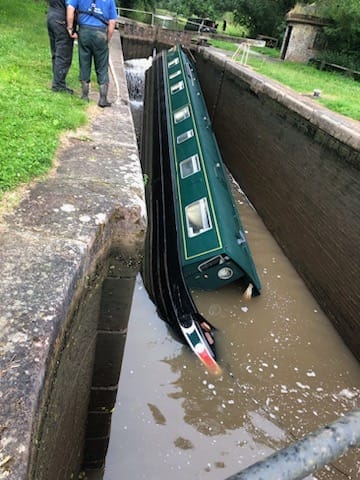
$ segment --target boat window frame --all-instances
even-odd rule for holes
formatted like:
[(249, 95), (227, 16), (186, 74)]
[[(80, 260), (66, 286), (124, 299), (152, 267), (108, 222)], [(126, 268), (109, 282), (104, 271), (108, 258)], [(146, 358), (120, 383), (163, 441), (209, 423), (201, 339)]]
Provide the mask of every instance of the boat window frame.
[(184, 132), (177, 136), (177, 144), (181, 144), (190, 139), (194, 137), (194, 131), (192, 128)]
[[(183, 160), (179, 163), (180, 174), (182, 179), (185, 179), (201, 171), (200, 159), (198, 154), (197, 153)], [(183, 168), (186, 164), (191, 164), (193, 170), (189, 173), (184, 175)]]
[(178, 81), (180, 82), (174, 83), (176, 84), (170, 86), (171, 95), (174, 95), (178, 93), (183, 90), (184, 90), (185, 86), (184, 81), (182, 80)]
[(200, 264), (197, 267), (200, 272), (204, 272), (210, 269), (211, 268), (216, 267), (225, 263), (225, 258), (221, 255), (217, 255), (213, 257), (209, 259), (208, 259)]
[(169, 61), (168, 64), (168, 68), (170, 68), (174, 67), (174, 66), (179, 64), (180, 60), (179, 61), (179, 57), (175, 57), (175, 58)]
[(178, 70), (170, 74), (169, 75), (169, 80), (172, 80), (178, 76), (181, 75), (182, 72), (181, 69)]
[[(173, 114), (174, 123), (177, 124), (178, 124), (187, 119), (190, 118), (191, 115), (189, 105), (186, 105), (176, 110)], [(183, 111), (184, 113), (184, 114), (181, 118), (177, 120), (176, 118), (177, 114), (179, 116)]]
[[(193, 238), (203, 234), (213, 229), (208, 203), (206, 197), (202, 197), (202, 198), (193, 202), (185, 207), (185, 215), (188, 237)], [(194, 233), (194, 228), (190, 224), (189, 214), (188, 212), (190, 208), (193, 208), (198, 205), (199, 206), (200, 214), (202, 225), (199, 230)]]

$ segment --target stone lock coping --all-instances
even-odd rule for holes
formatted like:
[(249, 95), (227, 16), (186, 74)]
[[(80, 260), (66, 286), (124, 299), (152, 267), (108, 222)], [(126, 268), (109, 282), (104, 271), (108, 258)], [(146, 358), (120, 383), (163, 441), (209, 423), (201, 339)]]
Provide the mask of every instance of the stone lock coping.
[[(2, 215), (0, 222), (0, 419), (0, 479), (22, 480), (26, 478), (33, 440), (35, 419), (37, 415), (49, 365), (65, 319), (74, 297), (99, 257), (107, 255), (110, 249), (115, 248), (139, 264), (142, 256), (142, 245), (146, 228), (146, 212), (143, 181), (134, 127), (130, 108), (119, 35), (114, 35), (110, 48), (112, 74), (109, 97), (113, 102), (112, 108), (101, 109), (94, 105), (89, 107), (90, 122), (86, 127), (67, 134), (57, 154), (56, 165), (47, 177), (22, 190), (18, 204)], [(97, 92), (93, 98), (97, 101)]]

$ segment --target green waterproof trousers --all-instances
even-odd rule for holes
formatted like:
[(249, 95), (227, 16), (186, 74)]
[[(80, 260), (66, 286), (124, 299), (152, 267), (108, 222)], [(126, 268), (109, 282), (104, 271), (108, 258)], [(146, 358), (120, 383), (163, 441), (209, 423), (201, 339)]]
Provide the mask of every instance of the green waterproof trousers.
[(106, 28), (100, 28), (80, 25), (79, 30), (79, 38), (78, 43), (80, 75), (80, 80), (88, 83), (90, 82), (91, 74), (92, 61), (93, 59), (97, 78), (98, 85), (109, 84), (109, 78), (108, 68), (109, 60), (109, 51)]

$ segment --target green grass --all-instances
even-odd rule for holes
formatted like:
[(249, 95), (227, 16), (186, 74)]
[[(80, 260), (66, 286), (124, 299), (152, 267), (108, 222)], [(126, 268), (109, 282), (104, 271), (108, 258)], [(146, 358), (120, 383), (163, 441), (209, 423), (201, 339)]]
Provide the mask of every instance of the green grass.
[[(73, 129), (86, 122), (86, 105), (76, 95), (72, 96), (64, 93), (54, 93), (50, 90), (52, 76), (50, 50), (46, 24), (46, 2), (42, 0), (1, 0), (0, 9), (0, 168), (0, 199), (2, 193), (47, 172), (51, 168), (61, 133), (67, 130)], [(77, 52), (74, 48), (74, 60), (68, 79), (68, 84), (79, 92)]]
[(242, 25), (236, 24), (234, 21), (234, 14), (231, 12), (226, 12), (221, 19), (217, 19), (219, 25), (218, 27), (218, 31), (219, 35), (224, 33), (222, 30), (223, 20), (226, 19), (227, 24), (225, 34), (230, 36), (241, 37), (246, 37), (248, 34), (248, 28)]
[[(225, 50), (235, 52), (238, 47), (239, 43), (236, 43), (236, 40), (232, 41), (225, 40), (211, 39), (210, 42), (212, 46)], [(280, 50), (276, 48), (262, 47), (251, 47), (251, 51), (267, 56), (267, 57), (278, 58), (280, 57)]]
[[(249, 55), (248, 62), (248, 66), (255, 71), (260, 73), (289, 87), (295, 91), (304, 95), (312, 96), (314, 89), (321, 90), (321, 96), (316, 101), (331, 110), (356, 120), (360, 120), (360, 87), (359, 83), (343, 75), (333, 72), (320, 71), (312, 66), (294, 62), (281, 62), (268, 60), (265, 55)], [(215, 47), (232, 52), (236, 52), (237, 44), (226, 42), (211, 39), (211, 44)], [(266, 55), (270, 49), (257, 49), (252, 47), (252, 50), (259, 52), (263, 50)], [(272, 56), (277, 56), (277, 50)]]
[(212, 38), (211, 39), (209, 42), (211, 45), (217, 48), (228, 51), (233, 52), (235, 52), (238, 46), (238, 44), (224, 40), (220, 40)]
[(280, 49), (276, 48), (264, 47), (251, 47), (251, 51), (257, 52), (258, 53), (262, 55), (266, 55), (267, 57), (276, 58), (280, 58)]
[(359, 83), (343, 75), (331, 72), (320, 71), (311, 66), (293, 62), (275, 62), (263, 61), (258, 58), (253, 57), (249, 59), (249, 65), (256, 71), (285, 85), (302, 94), (311, 96), (315, 88), (321, 91), (321, 95), (317, 102), (330, 109), (336, 112), (356, 120), (360, 120), (360, 87)]

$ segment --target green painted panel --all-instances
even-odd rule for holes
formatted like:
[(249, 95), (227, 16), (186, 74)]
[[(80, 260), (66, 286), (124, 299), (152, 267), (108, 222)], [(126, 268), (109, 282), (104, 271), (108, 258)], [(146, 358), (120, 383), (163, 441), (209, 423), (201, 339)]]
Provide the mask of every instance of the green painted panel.
[[(177, 201), (178, 236), (185, 275), (192, 287), (198, 283), (202, 284), (202, 288), (217, 288), (225, 283), (218, 276), (218, 272), (233, 260), (232, 270), (233, 274), (229, 282), (241, 277), (246, 273), (260, 290), (260, 282), (245, 238), (245, 234), (233, 200), (225, 169), (211, 125), (203, 96), (195, 73), (192, 66), (179, 46), (167, 52), (164, 68), (169, 137), (172, 144), (170, 150), (173, 173), (173, 188)], [(200, 171), (183, 179), (180, 175), (180, 163), (196, 154)], [(186, 209), (199, 199), (205, 199), (202, 209), (190, 207), (194, 229), (191, 233), (198, 232), (198, 224), (204, 226), (206, 231), (192, 236), (187, 228)], [(212, 258), (222, 253), (221, 264), (210, 268), (199, 275), (198, 265), (206, 259)], [(178, 62), (171, 67), (171, 62), (177, 58)], [(205, 212), (205, 203), (207, 207), (208, 218)], [(176, 113), (177, 123), (173, 120)], [(182, 135), (185, 140), (180, 142)]]

